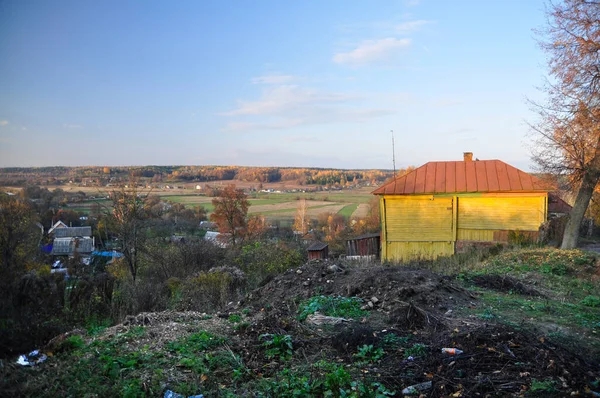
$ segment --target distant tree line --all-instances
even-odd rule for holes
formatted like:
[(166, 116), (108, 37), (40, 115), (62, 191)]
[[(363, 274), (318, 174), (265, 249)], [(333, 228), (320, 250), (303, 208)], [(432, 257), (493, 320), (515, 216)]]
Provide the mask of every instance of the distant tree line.
[(105, 185), (109, 183), (117, 183), (126, 181), (131, 175), (141, 181), (162, 182), (170, 181), (203, 182), (236, 180), (249, 182), (268, 183), (287, 181), (294, 181), (302, 185), (306, 184), (340, 186), (352, 185), (361, 182), (380, 183), (392, 176), (392, 172), (388, 170), (356, 170), (308, 168), (255, 167), (233, 166), (149, 166), (127, 167), (106, 167), (88, 166), (81, 167), (0, 168), (0, 186), (47, 185), (58, 185), (70, 182), (88, 185)]

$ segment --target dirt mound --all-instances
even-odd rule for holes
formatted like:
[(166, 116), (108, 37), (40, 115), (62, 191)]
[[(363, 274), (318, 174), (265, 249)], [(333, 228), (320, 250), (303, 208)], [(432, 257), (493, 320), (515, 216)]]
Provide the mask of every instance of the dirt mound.
[[(243, 304), (261, 308), (273, 308), (283, 312), (296, 311), (297, 305), (304, 300), (317, 295), (355, 297), (362, 299), (366, 308), (387, 315), (395, 324), (408, 322), (407, 326), (414, 327), (416, 323), (424, 324), (441, 319), (448, 311), (458, 307), (470, 305), (475, 297), (457, 284), (449, 277), (437, 274), (427, 270), (405, 267), (365, 266), (367, 267), (349, 266), (328, 262), (311, 262), (299, 268), (291, 270), (272, 280), (262, 287), (249, 294)], [(415, 316), (429, 318), (428, 322), (417, 321)]]
[[(461, 307), (478, 306), (478, 298), (448, 277), (422, 269), (378, 266), (354, 267), (328, 262), (313, 262), (279, 276), (250, 294), (242, 304), (257, 311), (252, 326), (237, 335), (246, 347), (251, 346), (261, 333), (279, 333), (293, 335), (296, 354), (311, 363), (322, 357), (341, 363), (356, 362), (356, 354), (363, 346), (381, 347), (387, 353), (380, 362), (364, 366), (364, 374), (377, 374), (379, 381), (398, 392), (407, 386), (431, 381), (432, 387), (427, 392), (428, 397), (462, 396), (485, 396), (491, 392), (496, 396), (557, 396), (584, 391), (597, 381), (598, 365), (567, 349), (542, 338), (534, 333), (499, 324), (490, 324), (479, 318), (463, 318), (454, 315)], [(304, 300), (319, 295), (362, 298), (364, 309), (370, 310), (368, 317), (328, 326), (298, 321), (298, 307)], [(475, 283), (485, 287), (527, 295), (540, 295), (536, 290), (510, 277), (483, 276), (476, 278)], [(258, 359), (260, 354), (249, 349), (248, 362), (260, 370), (263, 365)], [(456, 356), (441, 352), (444, 347), (455, 348), (463, 352)], [(535, 385), (539, 392), (532, 391)]]
[(543, 296), (543, 294), (531, 287), (519, 281), (513, 277), (507, 275), (490, 274), (486, 275), (478, 275), (473, 277), (472, 281), (476, 286), (483, 287), (503, 292), (512, 292), (518, 294), (532, 296)]

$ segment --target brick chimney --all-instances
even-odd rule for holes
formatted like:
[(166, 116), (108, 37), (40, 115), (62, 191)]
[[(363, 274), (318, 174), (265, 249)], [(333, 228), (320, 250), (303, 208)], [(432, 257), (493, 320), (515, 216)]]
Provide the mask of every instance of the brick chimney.
[(464, 161), (473, 161), (473, 153), (471, 152), (465, 152), (463, 153), (464, 159)]

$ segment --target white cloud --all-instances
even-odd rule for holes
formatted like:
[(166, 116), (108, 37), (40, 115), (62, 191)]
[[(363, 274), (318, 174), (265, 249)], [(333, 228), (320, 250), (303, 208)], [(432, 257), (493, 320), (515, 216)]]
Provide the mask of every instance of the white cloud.
[(271, 115), (299, 108), (307, 104), (313, 104), (345, 101), (351, 98), (350, 96), (336, 93), (321, 93), (313, 89), (303, 88), (297, 85), (283, 85), (265, 89), (262, 94), (260, 99), (255, 101), (238, 101), (239, 107), (236, 109), (221, 114), (227, 116), (250, 115)]
[(410, 32), (417, 30), (421, 27), (428, 24), (434, 23), (433, 21), (425, 20), (414, 20), (412, 21), (408, 21), (401, 23), (395, 27), (395, 31), (403, 33)]
[(0, 122), (0, 126), (5, 126), (9, 124), (10, 123), (6, 120), (1, 120)]
[(301, 126), (351, 122), (360, 123), (370, 119), (393, 113), (393, 109), (359, 107), (353, 103), (365, 99), (358, 96), (345, 93), (327, 92), (295, 85), (282, 85), (278, 86), (269, 86), (263, 90), (259, 99), (252, 101), (239, 101), (236, 109), (221, 113), (222, 116), (232, 117), (236, 119), (227, 124), (225, 131), (276, 130), (283, 130)]
[(266, 75), (257, 77), (251, 79), (251, 83), (256, 84), (284, 84), (292, 82), (296, 77), (289, 75), (275, 74), (270, 75)]
[(71, 129), (80, 129), (84, 127), (82, 125), (72, 124), (64, 124), (63, 127)]
[(384, 59), (402, 49), (411, 46), (411, 39), (407, 38), (401, 39), (390, 37), (385, 39), (373, 40), (366, 40), (362, 42), (354, 49), (348, 52), (341, 52), (334, 55), (333, 59), (334, 63), (356, 65), (366, 64)]

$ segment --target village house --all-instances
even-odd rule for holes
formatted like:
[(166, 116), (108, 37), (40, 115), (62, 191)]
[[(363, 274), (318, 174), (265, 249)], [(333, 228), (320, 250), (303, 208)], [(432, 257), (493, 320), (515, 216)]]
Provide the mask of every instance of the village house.
[(54, 237), (53, 241), (51, 254), (55, 256), (72, 256), (76, 253), (83, 256), (89, 256), (94, 250), (95, 243), (92, 234), (91, 226), (86, 226), (84, 227), (63, 227), (54, 229), (52, 233)]
[(381, 261), (408, 261), (420, 259), (434, 259), (440, 256), (448, 256), (472, 246), (494, 244), (498, 242), (507, 242), (511, 233), (518, 233), (536, 239), (540, 225), (546, 221), (548, 210), (548, 191), (541, 180), (499, 160), (474, 160), (471, 152), (465, 152), (463, 161), (430, 162), (403, 176), (393, 179), (372, 192), (380, 197), (382, 232)]

